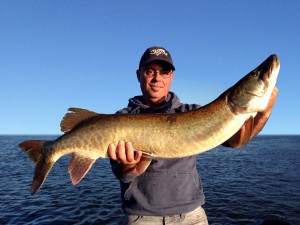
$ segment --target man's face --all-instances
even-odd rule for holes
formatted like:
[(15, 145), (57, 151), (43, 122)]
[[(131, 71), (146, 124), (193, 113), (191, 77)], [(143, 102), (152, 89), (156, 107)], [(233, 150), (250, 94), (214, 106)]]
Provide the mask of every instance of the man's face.
[[(141, 69), (137, 71), (137, 78), (138, 78), (145, 102), (151, 106), (156, 106), (164, 102), (165, 101), (169, 91), (174, 74), (169, 68), (163, 67), (163, 65), (158, 62), (153, 62), (141, 68)], [(166, 72), (170, 72), (167, 75)]]

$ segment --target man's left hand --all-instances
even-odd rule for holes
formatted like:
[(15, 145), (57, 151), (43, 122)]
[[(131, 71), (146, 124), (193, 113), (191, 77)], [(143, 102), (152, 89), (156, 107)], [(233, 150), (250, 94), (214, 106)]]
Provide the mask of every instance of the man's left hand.
[[(278, 94), (278, 89), (279, 88), (275, 87), (274, 88), (267, 106), (265, 110), (261, 112), (258, 112), (254, 118), (252, 129), (252, 131), (250, 135), (250, 140), (254, 137), (262, 130), (271, 114)], [(245, 122), (245, 123), (241, 128), (239, 131), (226, 141), (223, 145), (229, 147), (236, 148), (243, 147), (245, 142), (245, 137), (244, 135), (249, 131), (246, 129), (249, 129), (247, 122)]]

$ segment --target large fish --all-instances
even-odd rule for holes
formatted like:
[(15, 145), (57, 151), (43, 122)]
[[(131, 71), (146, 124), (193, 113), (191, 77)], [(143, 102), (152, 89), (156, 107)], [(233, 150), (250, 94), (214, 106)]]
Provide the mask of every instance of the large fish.
[[(135, 149), (141, 150), (144, 154), (153, 157), (173, 158), (182, 157), (203, 153), (223, 143), (235, 134), (245, 122), (252, 124), (253, 119), (258, 112), (262, 111), (266, 108), (275, 85), (280, 67), (280, 63), (276, 55), (271, 55), (259, 66), (244, 77), (215, 100), (201, 108), (188, 112), (173, 114), (101, 114), (78, 108), (70, 108), (68, 113), (64, 117), (61, 123), (61, 130), (66, 133), (53, 141), (29, 140), (23, 142), (18, 145), (36, 165), (31, 190), (32, 194), (36, 193), (43, 183), (55, 162), (61, 157), (68, 154), (73, 154), (68, 168), (72, 182), (75, 185), (83, 178), (97, 159), (107, 157), (107, 148), (110, 143), (116, 143), (120, 140), (131, 141)], [(245, 135), (244, 145), (251, 136)]]

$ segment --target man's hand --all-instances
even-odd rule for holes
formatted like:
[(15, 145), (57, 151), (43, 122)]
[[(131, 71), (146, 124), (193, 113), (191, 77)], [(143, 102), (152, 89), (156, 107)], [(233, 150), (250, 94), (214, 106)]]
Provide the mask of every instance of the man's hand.
[[(279, 88), (275, 87), (274, 88), (267, 106), (265, 110), (256, 114), (253, 121), (246, 121), (244, 125), (242, 126), (240, 130), (224, 143), (224, 146), (236, 148), (243, 147), (248, 141), (247, 139), (245, 142), (245, 138), (250, 140), (254, 137), (262, 130), (266, 123), (273, 109), (278, 93), (278, 89)], [(252, 129), (250, 136), (249, 134), (249, 130), (247, 129)]]
[(261, 112), (258, 112), (256, 116), (254, 118), (254, 124), (252, 133), (251, 138), (252, 138), (258, 134), (263, 128), (271, 114), (272, 111), (278, 94), (278, 88), (275, 86), (271, 95), (267, 106), (265, 110)]
[(117, 145), (111, 144), (108, 147), (108, 156), (113, 160), (114, 160), (118, 161), (121, 167), (122, 172), (126, 174), (134, 174), (139, 175), (143, 173), (149, 165), (151, 161), (151, 159), (149, 159), (142, 157), (142, 152), (140, 151), (135, 151), (132, 146), (132, 143), (130, 142), (119, 141)]

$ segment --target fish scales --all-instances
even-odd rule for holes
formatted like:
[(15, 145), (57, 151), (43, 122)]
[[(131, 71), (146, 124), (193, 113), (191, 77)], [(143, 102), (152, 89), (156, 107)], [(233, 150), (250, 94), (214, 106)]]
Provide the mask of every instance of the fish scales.
[[(129, 114), (127, 115), (117, 115), (109, 119), (102, 117), (87, 127), (83, 127), (76, 130), (68, 137), (62, 139), (58, 144), (61, 142), (64, 149), (69, 149), (69, 153), (76, 152), (84, 152), (84, 155), (93, 154), (92, 158), (96, 159), (100, 157), (105, 158), (107, 146), (111, 143), (117, 143), (118, 140), (131, 141), (135, 148), (153, 156), (166, 158), (181, 157), (192, 155), (196, 153), (200, 153), (214, 147), (219, 141), (219, 139), (227, 139), (221, 135), (214, 135), (217, 133), (215, 127), (220, 126), (228, 130), (232, 130), (232, 126), (240, 126), (244, 123), (244, 119), (236, 120), (237, 125), (231, 122), (231, 126), (228, 126), (228, 120), (217, 120), (220, 116), (215, 115), (209, 125), (203, 121), (199, 120), (197, 116), (199, 110), (202, 117), (204, 113), (203, 109), (199, 109), (187, 114), (183, 113), (169, 115), (161, 114), (154, 116), (144, 114), (136, 115)], [(57, 146), (57, 151), (62, 152), (62, 156), (67, 153)], [(233, 113), (227, 108), (228, 114), (223, 116), (229, 117)], [(226, 136), (233, 134), (225, 130)], [(182, 151), (182, 148), (189, 150), (186, 152)], [(207, 139), (205, 143), (199, 141)], [(188, 115), (189, 120), (185, 121)], [(224, 102), (220, 100), (220, 105)], [(225, 103), (223, 107), (228, 107)], [(211, 110), (208, 107), (207, 112)]]

